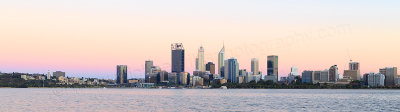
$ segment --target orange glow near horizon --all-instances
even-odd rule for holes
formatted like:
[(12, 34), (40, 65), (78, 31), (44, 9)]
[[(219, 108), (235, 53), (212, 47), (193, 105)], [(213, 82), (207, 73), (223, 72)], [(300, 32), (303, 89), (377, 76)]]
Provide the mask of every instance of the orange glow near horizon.
[[(387, 6), (388, 9), (380, 9), (380, 11), (392, 10), (381, 16), (379, 12), (371, 12), (360, 10), (369, 7), (360, 7), (352, 12), (341, 13), (336, 15), (332, 14), (331, 6), (327, 8), (322, 8), (318, 11), (309, 11), (318, 7), (312, 7), (300, 10), (295, 7), (291, 9), (292, 4), (283, 5), (281, 13), (279, 7), (273, 7), (265, 9), (261, 6), (248, 7), (254, 4), (233, 4), (237, 1), (222, 8), (216, 5), (197, 7), (199, 9), (190, 9), (197, 3), (187, 3), (187, 6), (165, 5), (147, 7), (150, 3), (122, 1), (115, 2), (116, 5), (108, 5), (106, 1), (89, 5), (83, 2), (75, 3), (56, 3), (51, 5), (46, 3), (34, 3), (37, 5), (26, 5), (30, 3), (11, 2), (7, 4), (0, 4), (0, 42), (0, 50), (2, 54), (0, 58), (0, 72), (18, 72), (45, 73), (49, 70), (54, 71), (59, 70), (64, 71), (71, 76), (114, 78), (117, 64), (128, 65), (128, 77), (144, 77), (144, 62), (149, 59), (154, 61), (154, 65), (159, 66), (164, 70), (170, 72), (171, 55), (170, 44), (175, 43), (183, 43), (185, 50), (185, 70), (191, 73), (195, 68), (195, 60), (198, 48), (202, 45), (205, 50), (205, 63), (210, 62), (217, 64), (218, 54), (224, 42), (226, 50), (226, 58), (234, 57), (238, 59), (240, 68), (250, 70), (250, 62), (252, 58), (258, 58), (261, 72), (266, 73), (266, 60), (268, 55), (279, 55), (279, 76), (286, 76), (290, 71), (291, 66), (298, 66), (300, 74), (302, 70), (322, 70), (327, 69), (332, 65), (338, 65), (341, 75), (347, 67), (350, 59), (360, 62), (361, 74), (373, 71), (378, 72), (379, 68), (396, 66), (400, 67), (399, 49), (400, 35), (399, 10), (394, 6)], [(233, 7), (242, 7), (247, 7), (245, 11)], [(337, 11), (344, 10), (337, 7)]]

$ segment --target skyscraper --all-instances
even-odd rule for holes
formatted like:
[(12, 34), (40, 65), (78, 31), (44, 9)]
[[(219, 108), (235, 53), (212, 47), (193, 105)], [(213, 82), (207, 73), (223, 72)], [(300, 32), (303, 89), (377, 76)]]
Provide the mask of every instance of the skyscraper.
[(395, 80), (397, 77), (397, 67), (385, 67), (387, 68), (382, 68), (379, 70), (381, 74), (382, 73), (384, 76), (385, 74), (385, 86), (391, 86), (395, 85)]
[(225, 62), (224, 57), (225, 51), (224, 44), (218, 55), (218, 70), (220, 75), (223, 76), (224, 72), (223, 74), (224, 69), (223, 71), (224, 64), (224, 60)]
[(233, 83), (238, 83), (238, 79), (237, 78), (239, 75), (239, 64), (237, 60), (238, 59), (233, 58), (229, 58), (231, 59), (226, 60), (225, 69), (225, 75), (224, 75), (228, 82)]
[(330, 67), (329, 72), (329, 82), (336, 82), (339, 78), (338, 68), (337, 65), (334, 65)]
[(273, 75), (277, 78), (275, 79), (278, 80), (278, 56), (274, 55), (270, 55), (272, 56), (268, 56), (267, 61), (267, 75)]
[(251, 72), (253, 72), (253, 75), (258, 75), (259, 73), (259, 63), (258, 59), (254, 58), (251, 60)]
[(145, 61), (145, 79), (147, 82), (150, 75), (152, 72), (152, 70), (151, 70), (153, 66), (153, 61), (152, 60), (149, 60)]
[(199, 71), (205, 71), (204, 58), (204, 48), (201, 46), (198, 51), (198, 56), (197, 60), (198, 58), (197, 63), (198, 61), (197, 66)]
[(208, 71), (212, 74), (215, 74), (215, 64), (211, 62), (208, 62), (206, 65), (206, 71)]
[(349, 70), (344, 70), (343, 78), (347, 78), (353, 80), (360, 80), (361, 78), (360, 73), (359, 64), (358, 62), (354, 62), (350, 61), (349, 66)]
[(359, 62), (354, 62), (350, 61), (349, 66), (349, 70), (359, 70)]
[(117, 76), (116, 83), (119, 84), (126, 84), (127, 82), (127, 65), (117, 65)]
[(176, 44), (171, 44), (171, 51), (172, 57), (170, 58), (172, 58), (171, 62), (172, 60), (171, 67), (171, 72), (180, 73), (180, 72), (184, 72), (185, 70), (184, 71), (185, 63), (185, 54), (184, 50), (185, 51), (182, 43), (174, 43)]

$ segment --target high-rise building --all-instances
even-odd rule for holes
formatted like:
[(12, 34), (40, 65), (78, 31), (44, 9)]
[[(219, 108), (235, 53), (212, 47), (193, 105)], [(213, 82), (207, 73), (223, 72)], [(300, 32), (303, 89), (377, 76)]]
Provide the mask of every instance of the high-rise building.
[(337, 65), (334, 65), (330, 67), (329, 72), (329, 82), (334, 82), (338, 81), (339, 77), (338, 69)]
[(151, 69), (153, 65), (153, 61), (152, 60), (148, 60), (146, 61), (145, 62), (145, 74), (150, 74), (151, 73)]
[(182, 43), (174, 43), (176, 44), (172, 44), (171, 47), (172, 56), (171, 71), (172, 72), (178, 73), (186, 71), (185, 70), (185, 51)]
[(329, 70), (326, 69), (326, 70), (321, 71), (320, 78), (320, 82), (329, 82)]
[(313, 83), (314, 75), (314, 71), (309, 71), (305, 70), (307, 71), (303, 71), (302, 76), (302, 83), (307, 83), (312, 84)]
[(350, 61), (349, 66), (349, 70), (359, 70), (359, 62), (354, 62)]
[(291, 75), (295, 76), (299, 76), (298, 68), (296, 66), (292, 66), (291, 69), (291, 73), (290, 71), (289, 77)]
[(358, 62), (354, 62), (350, 61), (349, 66), (349, 70), (344, 70), (343, 78), (353, 80), (360, 80), (361, 78), (360, 73), (359, 64)]
[(368, 86), (373, 87), (377, 87), (386, 85), (385, 84), (385, 75), (384, 75), (380, 73), (376, 73), (378, 74), (371, 72), (373, 73), (369, 73), (368, 78)]
[(195, 68), (196, 66), (195, 70), (199, 71), (199, 65), (198, 67), (199, 63), (199, 58), (196, 58), (195, 61)]
[(51, 79), (50, 72), (50, 70), (48, 70), (47, 79)]
[(148, 60), (146, 61), (145, 62), (145, 81), (149, 81), (148, 80), (150, 76), (151, 73), (152, 75), (152, 68), (154, 65), (153, 66), (153, 61), (152, 60)]
[(201, 46), (198, 51), (198, 56), (197, 60), (198, 58), (197, 63), (198, 61), (197, 66), (199, 71), (205, 71), (204, 58), (204, 48)]
[(379, 70), (381, 74), (382, 73), (384, 76), (385, 74), (385, 86), (394, 86), (395, 84), (395, 80), (397, 77), (397, 67), (385, 67), (387, 68), (382, 68)]
[(278, 56), (274, 55), (270, 55), (272, 56), (268, 56), (267, 61), (267, 75), (273, 75), (277, 78), (275, 79), (278, 80)]
[(254, 75), (258, 75), (259, 73), (259, 63), (258, 59), (254, 58), (251, 60), (251, 71), (253, 74)]
[(206, 71), (208, 71), (212, 74), (215, 74), (215, 64), (212, 62), (208, 62), (206, 65)]
[(150, 83), (157, 83), (158, 79), (159, 78), (157, 78), (160, 72), (162, 72), (161, 68), (157, 66), (152, 66), (150, 72), (150, 74), (146, 77), (145, 78), (145, 82)]
[(223, 69), (224, 66), (225, 61), (224, 63), (225, 60), (224, 59), (225, 53), (225, 51), (224, 44), (218, 55), (218, 71), (219, 75), (223, 76), (224, 75), (223, 70), (224, 72), (224, 67)]
[(55, 71), (57, 72), (53, 72), (53, 77), (54, 75), (57, 79), (62, 76), (62, 78), (63, 76), (64, 78), (66, 73), (61, 71)]
[(314, 72), (313, 76), (314, 74), (313, 79), (314, 77), (313, 82), (314, 83), (320, 82), (321, 76), (321, 71), (314, 71)]
[(126, 84), (127, 82), (127, 65), (117, 65), (117, 76), (116, 83), (119, 84)]
[(225, 65), (225, 75), (224, 75), (228, 82), (233, 83), (237, 83), (238, 81), (237, 82), (237, 78), (239, 75), (239, 64), (236, 58), (231, 58), (225, 61), (226, 62)]
[(168, 81), (168, 74), (170, 74), (166, 71), (162, 71), (158, 73), (156, 77), (157, 77), (156, 80), (157, 78), (157, 83), (169, 82)]

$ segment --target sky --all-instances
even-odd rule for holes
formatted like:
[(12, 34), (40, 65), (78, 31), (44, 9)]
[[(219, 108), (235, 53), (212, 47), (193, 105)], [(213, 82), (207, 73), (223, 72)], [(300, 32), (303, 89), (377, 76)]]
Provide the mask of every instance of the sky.
[(0, 72), (44, 73), (58, 71), (65, 71), (67, 76), (78, 77), (91, 77), (111, 79), (115, 79), (116, 65), (128, 65), (128, 78), (137, 78), (144, 77), (144, 68), (145, 60), (153, 60), (155, 65), (170, 72), (171, 66), (171, 43), (183, 43), (185, 50), (185, 70), (191, 73), (195, 68), (195, 60), (198, 48), (203, 45), (205, 52), (205, 61), (217, 63), (218, 53), (224, 43), (226, 51), (226, 58), (234, 57), (238, 59), (240, 69), (250, 70), (251, 58), (259, 58), (260, 69), (265, 75), (266, 71), (266, 60), (268, 55), (279, 55), (279, 76), (287, 76), (291, 66), (297, 66), (300, 73), (304, 70), (324, 70), (333, 65), (338, 65), (341, 75), (347, 68), (350, 60), (360, 62), (361, 74), (374, 71), (379, 73), (379, 68), (396, 66), (400, 68), (400, 6), (400, 1), (396, 0), (375, 1), (371, 0), (301, 0), (251, 0), (247, 1), (239, 0), (203, 0), (199, 1), (177, 0), (83, 0), (76, 1), (69, 0), (1, 0), (0, 5)]

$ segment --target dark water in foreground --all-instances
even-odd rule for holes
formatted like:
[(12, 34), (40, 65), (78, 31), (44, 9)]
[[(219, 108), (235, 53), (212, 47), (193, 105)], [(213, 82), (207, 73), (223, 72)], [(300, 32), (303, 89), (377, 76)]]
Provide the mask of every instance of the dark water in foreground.
[(228, 90), (212, 89), (74, 89), (52, 88), (39, 89), (31, 88), (27, 89), (7, 88), (0, 88), (0, 111), (5, 112), (9, 111), (13, 112), (18, 111), (110, 111), (118, 112), (133, 111), (179, 111), (183, 112), (192, 111), (400, 111), (400, 90), (325, 90), (321, 89), (309, 90), (298, 90), (290, 89), (286, 90), (278, 89), (232, 89)]

